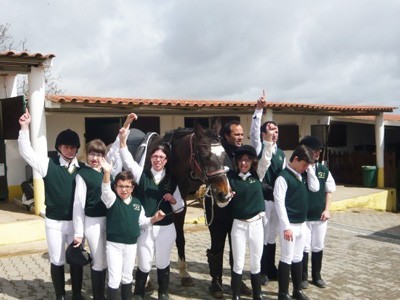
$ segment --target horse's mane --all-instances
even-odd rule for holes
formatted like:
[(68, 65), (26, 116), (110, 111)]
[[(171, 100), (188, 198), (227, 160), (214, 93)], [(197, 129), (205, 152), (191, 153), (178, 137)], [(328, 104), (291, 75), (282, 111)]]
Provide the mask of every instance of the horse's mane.
[[(171, 130), (166, 132), (163, 138), (164, 141), (169, 141), (173, 138), (177, 138), (178, 139), (186, 136), (195, 132), (193, 128), (183, 128), (179, 127), (179, 128)], [(205, 129), (206, 136), (207, 136), (213, 139), (214, 140), (219, 139), (219, 137), (218, 133), (211, 129)]]
[(176, 128), (178, 129), (171, 130), (166, 132), (163, 139), (164, 141), (166, 140), (170, 140), (173, 135), (176, 138), (181, 138), (188, 135), (193, 133), (194, 131), (194, 129), (192, 128)]

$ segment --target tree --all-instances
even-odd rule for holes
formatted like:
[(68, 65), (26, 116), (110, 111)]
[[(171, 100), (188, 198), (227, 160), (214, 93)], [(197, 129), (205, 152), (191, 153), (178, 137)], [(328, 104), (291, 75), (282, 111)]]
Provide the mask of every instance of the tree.
[[(29, 52), (26, 46), (27, 44), (27, 39), (18, 42), (17, 46), (15, 46), (15, 42), (13, 37), (9, 32), (11, 25), (8, 23), (4, 24), (0, 24), (0, 51), (8, 51), (25, 52)], [(61, 77), (54, 69), (46, 68), (44, 74), (45, 76), (46, 94), (63, 94), (65, 91), (58, 86), (61, 81)], [(27, 75), (18, 75), (17, 80), (17, 85), (18, 93), (27, 96), (28, 92), (28, 86)]]

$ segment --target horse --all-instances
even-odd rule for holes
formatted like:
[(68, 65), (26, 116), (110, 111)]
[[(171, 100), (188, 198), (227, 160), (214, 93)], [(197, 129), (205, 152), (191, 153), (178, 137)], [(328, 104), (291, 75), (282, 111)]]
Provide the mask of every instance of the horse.
[[(178, 254), (178, 263), (182, 286), (188, 287), (194, 285), (193, 279), (188, 272), (185, 253), (184, 220), (186, 215), (187, 207), (187, 198), (190, 193), (197, 190), (201, 185), (205, 184), (207, 193), (210, 197), (218, 206), (223, 207), (227, 205), (233, 196), (227, 176), (228, 169), (225, 165), (226, 154), (216, 130), (206, 130), (199, 124), (196, 121), (193, 129), (189, 128), (179, 128), (168, 132), (162, 137), (158, 135), (151, 135), (148, 142), (148, 149), (145, 161), (145, 168), (150, 166), (150, 154), (152, 147), (159, 143), (165, 143), (170, 147), (171, 153), (169, 164), (171, 175), (177, 179), (180, 192), (182, 197), (185, 201), (185, 206), (182, 212), (174, 214), (174, 221), (177, 234), (176, 243)], [(129, 135), (127, 143), (129, 149), (131, 135)]]

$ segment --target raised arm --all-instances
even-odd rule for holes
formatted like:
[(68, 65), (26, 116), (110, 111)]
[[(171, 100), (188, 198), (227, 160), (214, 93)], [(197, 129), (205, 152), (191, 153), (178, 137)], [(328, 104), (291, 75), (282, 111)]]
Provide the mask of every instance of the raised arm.
[(143, 169), (133, 158), (127, 147), (126, 141), (130, 131), (123, 127), (123, 128), (120, 129), (119, 140), (120, 138), (120, 155), (125, 169), (126, 169), (132, 172), (134, 179), (134, 181), (138, 183), (142, 174), (143, 170)]
[(99, 157), (99, 161), (103, 169), (104, 175), (103, 174), (102, 189), (101, 200), (102, 200), (107, 208), (110, 208), (114, 203), (116, 199), (116, 194), (112, 191), (111, 186), (111, 177), (110, 173), (112, 169), (112, 165), (107, 162), (104, 157)]
[(47, 174), (49, 159), (48, 157), (42, 157), (36, 153), (32, 147), (30, 140), (29, 134), (29, 126), (31, 122), (31, 116), (27, 108), (26, 111), (19, 119), (19, 123), (22, 129), (19, 131), (18, 142), (19, 152), (21, 156), (33, 169), (39, 173), (41, 177), (45, 177)]
[(256, 109), (253, 115), (251, 124), (250, 133), (250, 143), (255, 149), (257, 154), (260, 154), (262, 146), (262, 142), (260, 134), (261, 121), (262, 117), (263, 109), (265, 105), (266, 102), (265, 97), (265, 92), (263, 89), (263, 93), (262, 97), (257, 100), (256, 105)]

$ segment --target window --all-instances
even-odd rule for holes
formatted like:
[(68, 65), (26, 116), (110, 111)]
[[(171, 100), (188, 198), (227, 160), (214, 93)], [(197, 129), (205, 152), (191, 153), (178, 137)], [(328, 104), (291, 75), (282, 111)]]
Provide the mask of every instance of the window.
[(299, 144), (299, 126), (297, 125), (285, 125), (279, 124), (278, 126), (279, 130), (278, 147), (283, 150), (294, 150)]

